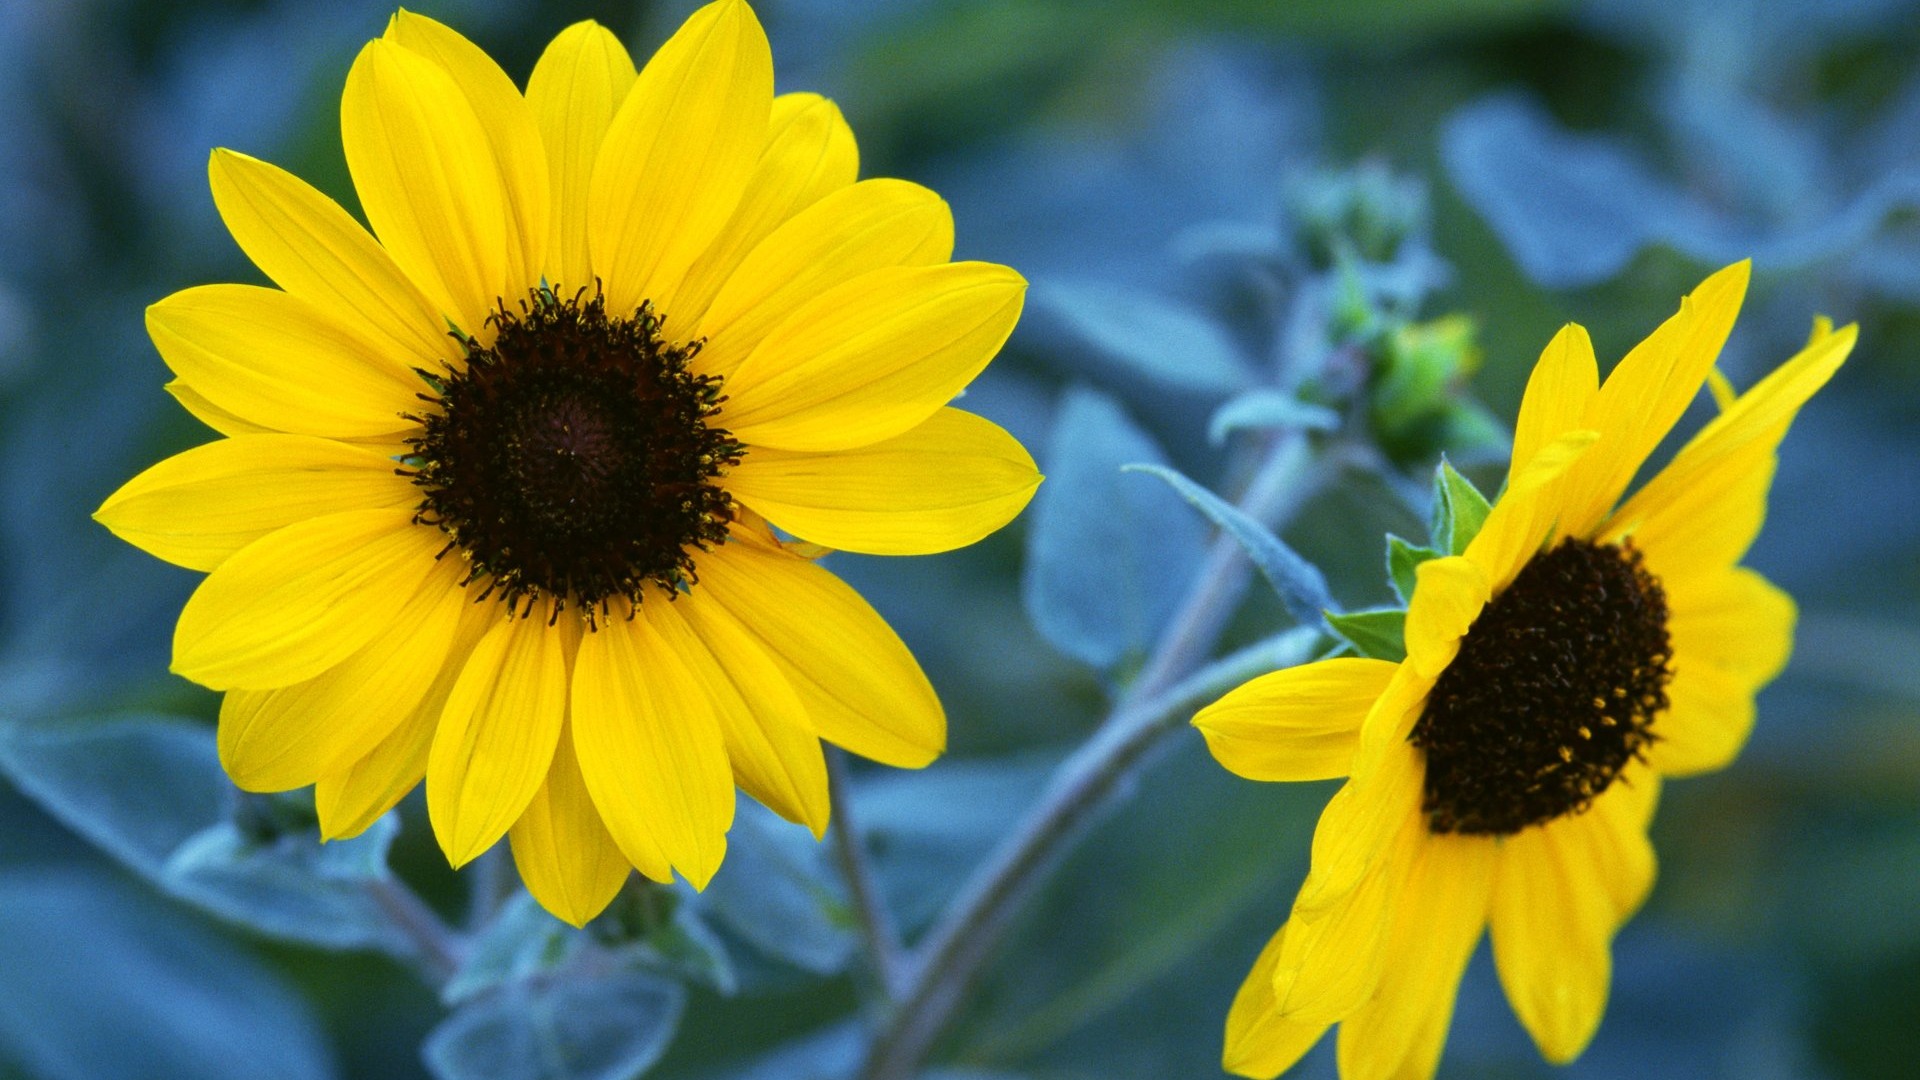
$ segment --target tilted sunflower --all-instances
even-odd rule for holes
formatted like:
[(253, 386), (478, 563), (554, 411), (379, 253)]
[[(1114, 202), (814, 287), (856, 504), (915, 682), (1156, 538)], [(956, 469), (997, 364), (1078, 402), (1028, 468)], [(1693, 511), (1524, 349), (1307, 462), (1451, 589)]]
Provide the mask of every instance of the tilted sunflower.
[(976, 541), (1017, 515), (1041, 479), (1024, 448), (996, 425), (947, 405), (993, 357), (1018, 319), (1026, 283), (1002, 265), (951, 262), (952, 216), (937, 194), (899, 179), (857, 180), (856, 141), (834, 104), (812, 93), (775, 96), (769, 42), (746, 3), (724, 0), (697, 11), (639, 72), (614, 36), (591, 22), (568, 27), (546, 49), (523, 92), (481, 50), (444, 25), (403, 11), (353, 62), (342, 98), (343, 149), (371, 234), (325, 196), (277, 167), (222, 149), (210, 161), (213, 197), (236, 242), (279, 289), (225, 283), (184, 290), (152, 306), (147, 323), (184, 407), (226, 437), (159, 463), (110, 496), (96, 516), (119, 536), (168, 561), (209, 573), (180, 614), (172, 670), (225, 694), (217, 737), (223, 763), (239, 787), (270, 792), (313, 784), (324, 836), (354, 836), (425, 777), (431, 823), (450, 862), (462, 865), (507, 835), (523, 879), (548, 910), (578, 925), (606, 906), (629, 872), (704, 886), (722, 860), (738, 787), (819, 835), (830, 814), (821, 739), (891, 766), (921, 767), (944, 749), (946, 721), (932, 688), (898, 637), (854, 591), (806, 557), (828, 547), (880, 554), (936, 553)]
[[(1712, 370), (1744, 296), (1749, 268), (1742, 262), (1710, 277), (1600, 385), (1589, 337), (1570, 324), (1549, 343), (1524, 393), (1506, 490), (1463, 553), (1422, 562), (1406, 617), (1404, 662), (1341, 657), (1265, 675), (1231, 692), (1194, 718), (1217, 760), (1240, 776), (1272, 782), (1348, 778), (1319, 819), (1308, 874), (1288, 920), (1262, 952), (1230, 1008), (1223, 1064), (1238, 1074), (1265, 1078), (1286, 1070), (1338, 1022), (1338, 1064), (1343, 1079), (1432, 1076), (1442, 1052), (1459, 979), (1484, 929), (1508, 1000), (1546, 1058), (1561, 1064), (1579, 1056), (1598, 1026), (1609, 991), (1611, 937), (1649, 893), (1656, 867), (1647, 831), (1663, 778), (1718, 770), (1736, 756), (1754, 721), (1754, 695), (1787, 661), (1796, 609), (1788, 596), (1739, 563), (1761, 526), (1779, 443), (1798, 410), (1851, 351), (1856, 332), (1820, 321), (1806, 349), (1736, 399)], [(1710, 377), (1723, 409), (1649, 482), (1619, 502), (1638, 470)]]

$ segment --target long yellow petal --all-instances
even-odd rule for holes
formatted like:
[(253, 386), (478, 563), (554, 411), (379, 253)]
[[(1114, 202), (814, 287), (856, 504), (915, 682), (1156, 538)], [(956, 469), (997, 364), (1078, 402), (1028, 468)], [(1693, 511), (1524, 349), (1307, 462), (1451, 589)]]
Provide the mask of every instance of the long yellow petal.
[(1654, 722), (1655, 743), (1648, 749), (1648, 760), (1665, 775), (1690, 775), (1724, 768), (1744, 746), (1755, 718), (1754, 694), (1783, 669), (1791, 651), (1797, 612), (1793, 599), (1758, 574), (1742, 567), (1709, 576), (1673, 579), (1668, 586), (1673, 677), (1667, 688), (1670, 708)]
[(172, 671), (214, 689), (271, 689), (304, 681), (346, 660), (396, 617), (434, 567), (446, 537), (439, 530), (414, 524), (409, 509), (354, 510), (296, 523), (260, 539), (233, 555), (203, 581), (184, 607), (175, 631)]
[(177, 292), (146, 309), (147, 331), (170, 369), (213, 404), (249, 422), (274, 430), (327, 437), (381, 436), (410, 427), (400, 414), (418, 404), (415, 396), (423, 385), (406, 360), (386, 355), (355, 330), (298, 298), (275, 289), (222, 283)]
[(1268, 781), (1305, 781), (1347, 776), (1357, 744), (1360, 727), (1398, 669), (1394, 663), (1364, 658), (1337, 658), (1265, 674), (1244, 684), (1202, 710), (1193, 718), (1214, 757), (1229, 770), (1248, 779)]
[(700, 335), (708, 340), (699, 358), (702, 371), (733, 375), (771, 331), (826, 290), (847, 284), (873, 271), (890, 267), (940, 265), (950, 258), (954, 232), (950, 208), (937, 194), (919, 185), (895, 179), (871, 179), (826, 194), (774, 230), (733, 265), (698, 323)]
[(474, 648), (446, 700), (427, 764), (427, 797), (430, 820), (445, 855), (456, 869), (486, 850), (505, 834), (545, 781), (567, 712), (568, 695), (564, 637), (560, 629), (548, 625), (544, 605), (536, 605), (530, 616), (499, 621)]
[(383, 39), (368, 43), (350, 69), (342, 99), (342, 136), (347, 163), (365, 212), (383, 246), (420, 289), (451, 320), (468, 334), (482, 334), (484, 319), (510, 291), (517, 293), (526, 283), (507, 279), (508, 207), (489, 137), (461, 89), (440, 66), (397, 44)]
[(1750, 263), (1742, 261), (1713, 274), (1682, 302), (1681, 310), (1635, 348), (1613, 370), (1592, 401), (1582, 426), (1601, 433), (1599, 447), (1572, 471), (1561, 527), (1567, 535), (1590, 535), (1607, 514), (1641, 466), (1695, 398), (1711, 370), (1739, 312), (1750, 275)]
[(1808, 347), (1739, 398), (1698, 433), (1662, 471), (1630, 498), (1606, 523), (1606, 536), (1615, 541), (1630, 535), (1659, 572), (1708, 571), (1731, 565), (1745, 554), (1764, 519), (1765, 503), (1775, 465), (1774, 454), (1797, 412), (1836, 372), (1854, 346), (1858, 328), (1851, 326), (1815, 337)]
[(717, 292), (751, 251), (778, 227), (825, 196), (853, 184), (858, 170), (858, 153), (852, 132), (834, 102), (814, 94), (792, 93), (775, 98), (765, 148), (732, 216), (689, 271), (674, 301), (674, 314), (687, 325), (697, 326)]
[(730, 762), (737, 785), (785, 819), (807, 826), (817, 838), (823, 836), (830, 820), (830, 803), (824, 755), (805, 708), (786, 676), (746, 628), (698, 586), (665, 613), (683, 618), (724, 677), (713, 689)]
[(245, 420), (213, 404), (187, 383), (176, 377), (163, 385), (163, 389), (173, 397), (192, 416), (217, 433), (227, 436), (234, 436), (276, 433), (274, 429)]
[(505, 201), (505, 285), (529, 288), (540, 282), (546, 250), (551, 210), (547, 156), (533, 112), (508, 75), (482, 50), (452, 28), (425, 16), (402, 9), (392, 18), (385, 37), (441, 67), (465, 97), (487, 137)]
[(222, 703), (218, 733), (220, 759), (237, 787), (255, 791), (281, 791), (312, 784), (362, 758), (403, 723), (427, 693), (447, 659), (465, 600), (454, 565), (442, 564), (430, 576), (391, 622), (381, 627), (367, 645), (339, 665), (310, 680), (275, 690), (229, 690)]
[(719, 420), (747, 445), (827, 452), (867, 445), (907, 432), (938, 411), (984, 368), (1009, 336), (1021, 312), (1026, 281), (1007, 267), (983, 263), (960, 263), (926, 267), (896, 267), (877, 270), (825, 292), (802, 305), (764, 339), (727, 383), (730, 399)]
[(538, 61), (527, 84), (526, 99), (532, 109), (548, 155), (551, 194), (550, 237), (544, 267), (550, 279), (564, 295), (594, 284), (588, 241), (588, 189), (606, 132), (636, 79), (636, 70), (626, 49), (614, 34), (591, 20), (570, 25), (552, 40)]
[(1382, 979), (1372, 1001), (1342, 1021), (1338, 1044), (1339, 1073), (1344, 1080), (1393, 1080), (1397, 1078), (1430, 1078), (1435, 1072), (1447, 1034), (1460, 979), (1487, 923), (1498, 843), (1490, 838), (1428, 835), (1423, 840), (1388, 931), (1390, 969)]
[(1509, 473), (1509, 487), (1517, 484), (1537, 453), (1565, 433), (1579, 429), (1598, 387), (1597, 364), (1590, 339), (1584, 327), (1571, 323), (1564, 326), (1547, 345), (1530, 376), (1516, 423)]
[(943, 408), (915, 429), (867, 447), (821, 454), (757, 448), (728, 475), (725, 487), (748, 506), (794, 536), (834, 549), (886, 555), (934, 554), (971, 544), (1005, 525), (1025, 507), (1042, 479), (1023, 446), (992, 422), (956, 409)]
[(1408, 664), (1427, 678), (1436, 678), (1456, 657), (1462, 639), (1491, 598), (1491, 585), (1481, 566), (1468, 556), (1449, 556), (1426, 561), (1417, 566), (1415, 591), (1407, 613), (1404, 632)]
[(631, 311), (646, 299), (676, 327), (673, 300), (686, 273), (733, 214), (763, 149), (773, 93), (771, 50), (757, 18), (742, 0), (720, 0), (696, 11), (647, 63), (609, 127), (590, 182), (588, 216), (592, 262), (613, 312)]
[(428, 691), (400, 724), (366, 755), (347, 767), (318, 779), (314, 795), (323, 840), (343, 839), (357, 836), (395, 805), (424, 778), (431, 747), (448, 696), (478, 641), (505, 616), (501, 603), (478, 604), (464, 602), (454, 640)]
[(233, 237), (249, 258), (281, 288), (322, 310), (347, 316), (382, 349), (404, 364), (431, 368), (433, 360), (457, 359), (460, 350), (447, 333), (443, 315), (364, 228), (332, 200), (282, 168), (230, 150), (218, 149), (210, 156), (209, 173), (214, 202)]
[(130, 480), (106, 500), (93, 516), (120, 538), (174, 564), (209, 572), (246, 545), (287, 525), (310, 518), (353, 509), (396, 508), (418, 504), (420, 490), (396, 473), (394, 460), (362, 448), (307, 436), (268, 434), (219, 440), (167, 458)]
[[(1328, 803), (1314, 832), (1308, 873), (1294, 904), (1294, 917), (1306, 924), (1320, 919), (1351, 896), (1389, 854), (1391, 842), (1408, 820), (1419, 813), (1425, 768), (1417, 750), (1407, 743), (1404, 733), (1417, 718), (1420, 700), (1397, 691), (1427, 683), (1403, 665), (1365, 724), (1360, 752), (1354, 758), (1354, 773)], [(1388, 727), (1403, 733), (1369, 748), (1375, 730)], [(1390, 720), (1380, 715), (1387, 710), (1406, 715)]]
[(699, 564), (699, 588), (746, 630), (783, 672), (805, 706), (814, 730), (823, 738), (854, 753), (897, 767), (919, 768), (945, 750), (946, 720), (938, 699), (912, 655), (887, 624), (855, 591), (824, 569), (803, 558), (745, 542), (733, 542), (706, 555)]
[[(1275, 1006), (1282, 1016), (1299, 1023), (1330, 1023), (1344, 1019), (1372, 999), (1387, 969), (1389, 937), (1386, 931), (1402, 905), (1414, 902), (1405, 886), (1427, 833), (1424, 815), (1403, 797), (1391, 800), (1393, 814), (1379, 834), (1382, 842), (1368, 867), (1345, 896), (1335, 903), (1304, 907), (1297, 901), (1290, 921), (1291, 929), (1274, 972)], [(1315, 834), (1329, 827), (1324, 817)]]
[(1482, 570), (1495, 596), (1504, 589), (1552, 535), (1570, 535), (1562, 516), (1572, 492), (1573, 475), (1587, 457), (1602, 452), (1596, 448), (1597, 434), (1587, 428), (1564, 432), (1534, 453), (1516, 481), (1500, 496), (1464, 555)]
[(574, 749), (570, 728), (563, 728), (546, 781), (508, 833), (515, 864), (529, 891), (551, 914), (579, 928), (604, 910), (625, 883), (631, 867), (604, 824), (587, 790)]
[(652, 877), (658, 872), (661, 855), (697, 889), (703, 889), (724, 858), (734, 807), (734, 790), (725, 744), (708, 688), (718, 676), (692, 670), (702, 660), (684, 625), (676, 627), (651, 610), (664, 604), (657, 596), (646, 599), (633, 619), (609, 618), (581, 641), (572, 688), (575, 746), (588, 789), (612, 836), (637, 868)]
[(1643, 900), (1654, 874), (1653, 851), (1640, 825), (1632, 790), (1623, 786), (1619, 792), (1609, 789), (1587, 812), (1532, 827), (1502, 840), (1490, 912), (1495, 963), (1513, 1010), (1548, 1060), (1561, 1065), (1574, 1060), (1591, 1040), (1604, 1012), (1611, 975), (1611, 940), (1618, 927)]
[(1265, 946), (1237, 992), (1226, 1021), (1222, 1065), (1226, 1071), (1242, 1076), (1267, 1080), (1289, 1069), (1319, 1041), (1329, 1025), (1300, 1023), (1280, 1017), (1274, 999), (1274, 970), (1284, 946), (1288, 927), (1284, 924)]

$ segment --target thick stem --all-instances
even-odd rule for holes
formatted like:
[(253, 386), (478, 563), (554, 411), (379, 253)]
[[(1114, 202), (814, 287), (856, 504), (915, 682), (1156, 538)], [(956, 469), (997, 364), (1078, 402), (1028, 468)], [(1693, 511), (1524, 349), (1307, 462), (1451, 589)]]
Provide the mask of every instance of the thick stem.
[[(997, 944), (1012, 913), (1117, 785), (1167, 731), (1177, 728), (1194, 700), (1191, 684), (1174, 685), (1201, 663), (1238, 605), (1251, 571), (1239, 543), (1223, 534), (1213, 545), (1196, 585), (1172, 621), (1142, 672), (1091, 740), (1063, 762), (1032, 812), (978, 869), (927, 938), (898, 1007), (877, 1035), (860, 1073), (861, 1080), (911, 1080), (956, 1011), (968, 987)], [(1255, 519), (1275, 524), (1293, 515), (1322, 481), (1303, 436), (1295, 433), (1275, 438), (1238, 506)]]
[(421, 971), (436, 988), (444, 985), (459, 968), (465, 953), (464, 942), (419, 896), (398, 880), (388, 877), (368, 881), (366, 886), (369, 893), (394, 926), (414, 947), (414, 958)]
[(833, 818), (830, 828), (835, 856), (845, 880), (867, 955), (880, 990), (888, 1002), (899, 1002), (904, 984), (903, 951), (898, 931), (877, 888), (851, 802), (845, 753), (826, 747), (826, 762)]

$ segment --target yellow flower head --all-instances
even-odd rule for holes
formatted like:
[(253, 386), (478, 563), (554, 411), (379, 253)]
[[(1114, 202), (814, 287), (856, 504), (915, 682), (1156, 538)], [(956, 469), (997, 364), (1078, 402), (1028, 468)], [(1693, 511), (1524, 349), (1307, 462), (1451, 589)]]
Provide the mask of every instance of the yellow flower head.
[(1015, 516), (1040, 481), (1028, 453), (994, 424), (946, 405), (995, 355), (1019, 316), (1026, 283), (1005, 266), (951, 262), (952, 219), (938, 195), (898, 179), (858, 180), (855, 141), (834, 103), (808, 93), (775, 96), (768, 40), (746, 3), (724, 0), (697, 11), (637, 74), (622, 44), (595, 23), (572, 25), (547, 46), (523, 93), (482, 51), (442, 24), (403, 11), (354, 61), (342, 98), (343, 148), (372, 236), (327, 197), (277, 167), (222, 149), (209, 165), (215, 202), (239, 245), (279, 288), (224, 284), (187, 289), (151, 307), (147, 324), (184, 406), (226, 437), (159, 463), (109, 498), (96, 516), (118, 535), (162, 558), (209, 574), (180, 615), (173, 670), (226, 694), (218, 728), (222, 761), (240, 787), (271, 792), (314, 784), (324, 835), (354, 836), (425, 777), (430, 818), (449, 860), (462, 865), (508, 834), (523, 878), (547, 909), (578, 925), (605, 907), (632, 868), (704, 886), (722, 860), (737, 784), (784, 816), (823, 832), (830, 812), (820, 738), (893, 766), (921, 767), (944, 749), (945, 721), (935, 694), (900, 640), (851, 589), (774, 537), (769, 521), (810, 545), (881, 554), (934, 553), (974, 542)]
[(1629, 482), (1707, 381), (1743, 299), (1750, 268), (1743, 262), (1711, 276), (1601, 384), (1586, 331), (1570, 324), (1549, 343), (1525, 390), (1506, 490), (1463, 553), (1422, 562), (1407, 614), (1404, 662), (1343, 657), (1270, 674), (1236, 689), (1195, 717), (1217, 760), (1239, 775), (1260, 780), (1348, 779), (1323, 813), (1293, 914), (1256, 961), (1227, 1018), (1224, 1064), (1234, 1073), (1267, 1078), (1288, 1068), (1337, 1022), (1342, 1077), (1431, 1077), (1443, 1048), (1459, 977), (1485, 928), (1508, 999), (1546, 1058), (1561, 1064), (1580, 1054), (1598, 1026), (1608, 993), (1611, 937), (1647, 896), (1656, 864), (1647, 833), (1662, 778), (1720, 769), (1739, 751), (1754, 719), (1754, 695), (1787, 661), (1795, 612), (1791, 599), (1739, 562), (1760, 528), (1779, 443), (1797, 411), (1845, 360), (1856, 334), (1821, 321), (1805, 350), (1725, 408), (1655, 477), (1621, 503)]

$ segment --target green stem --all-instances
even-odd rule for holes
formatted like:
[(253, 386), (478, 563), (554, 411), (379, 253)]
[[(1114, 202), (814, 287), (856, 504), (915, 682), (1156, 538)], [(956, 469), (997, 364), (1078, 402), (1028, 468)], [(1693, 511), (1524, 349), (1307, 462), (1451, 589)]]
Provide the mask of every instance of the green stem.
[(904, 985), (903, 949), (898, 932), (877, 887), (852, 807), (845, 753), (830, 747), (825, 752), (833, 819), (830, 826), (835, 856), (845, 880), (864, 946), (877, 983), (887, 1002), (898, 1002)]

